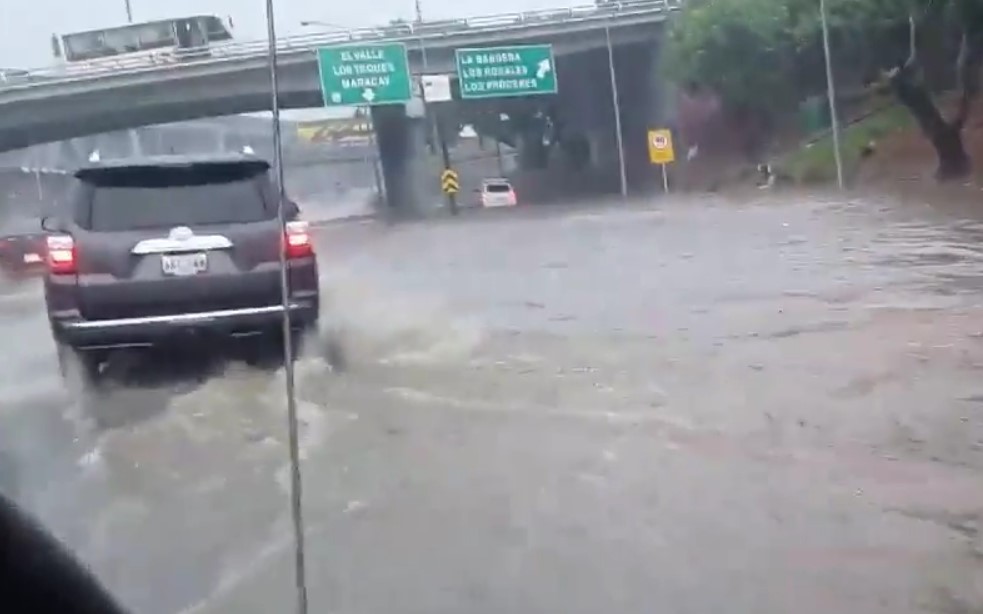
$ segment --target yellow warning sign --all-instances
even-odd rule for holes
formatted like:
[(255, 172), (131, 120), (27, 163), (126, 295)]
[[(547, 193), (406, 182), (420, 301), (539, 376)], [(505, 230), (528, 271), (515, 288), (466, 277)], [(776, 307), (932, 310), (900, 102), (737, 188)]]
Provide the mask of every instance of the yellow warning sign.
[(671, 131), (668, 129), (652, 129), (648, 131), (648, 147), (650, 163), (664, 165), (675, 161), (675, 156)]
[(452, 169), (445, 169), (441, 175), (441, 183), (442, 191), (447, 194), (456, 194), (459, 190), (459, 178), (457, 172)]

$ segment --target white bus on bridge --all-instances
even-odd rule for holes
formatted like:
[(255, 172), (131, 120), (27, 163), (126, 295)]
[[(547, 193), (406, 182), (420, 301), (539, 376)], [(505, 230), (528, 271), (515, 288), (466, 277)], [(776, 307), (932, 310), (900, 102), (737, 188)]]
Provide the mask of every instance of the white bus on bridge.
[(214, 15), (198, 15), (179, 18), (153, 21), (60, 35), (52, 35), (51, 43), (54, 56), (62, 61), (66, 73), (89, 73), (103, 69), (110, 71), (139, 62), (167, 64), (209, 55), (216, 45), (227, 44), (232, 40), (231, 18), (227, 24)]

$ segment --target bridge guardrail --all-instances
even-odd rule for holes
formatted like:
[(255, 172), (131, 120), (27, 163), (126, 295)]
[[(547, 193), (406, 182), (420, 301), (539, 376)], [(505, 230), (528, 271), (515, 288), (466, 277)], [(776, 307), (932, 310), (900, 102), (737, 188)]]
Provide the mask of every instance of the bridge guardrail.
[[(404, 42), (424, 45), (429, 42), (437, 42), (463, 35), (528, 28), (538, 25), (599, 21), (611, 18), (656, 13), (667, 13), (681, 8), (685, 0), (626, 0), (622, 2), (605, 2), (601, 4), (500, 14), (437, 22), (410, 23), (360, 28), (337, 32), (323, 32), (278, 38), (277, 47), (279, 53), (286, 54), (308, 51), (321, 46), (351, 42)], [(26, 89), (47, 84), (100, 78), (110, 74), (128, 74), (153, 70), (167, 65), (180, 66), (195, 64), (221, 62), (266, 54), (268, 47), (268, 40), (238, 42), (185, 50), (180, 53), (166, 52), (134, 57), (108, 58), (74, 65), (66, 64), (29, 69), (24, 81), (0, 83), (0, 91), (11, 89)]]

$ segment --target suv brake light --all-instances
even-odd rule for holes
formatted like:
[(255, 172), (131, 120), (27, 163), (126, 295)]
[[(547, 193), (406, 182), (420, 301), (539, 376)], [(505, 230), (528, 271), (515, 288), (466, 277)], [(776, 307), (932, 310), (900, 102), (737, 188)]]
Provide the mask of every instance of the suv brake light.
[(53, 274), (76, 274), (76, 249), (73, 237), (66, 235), (50, 235), (46, 237), (47, 257), (47, 263), (49, 271)]
[(305, 221), (290, 221), (285, 223), (285, 240), (284, 242), (287, 258), (294, 259), (308, 257), (314, 254), (313, 247), (309, 232), (309, 224)]

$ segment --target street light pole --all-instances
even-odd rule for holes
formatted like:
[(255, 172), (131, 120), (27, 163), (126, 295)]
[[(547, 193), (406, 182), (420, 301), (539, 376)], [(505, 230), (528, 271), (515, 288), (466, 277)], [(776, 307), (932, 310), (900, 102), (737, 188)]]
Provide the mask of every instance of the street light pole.
[[(306, 579), (306, 562), (301, 468), (299, 450), (299, 431), (293, 362), (294, 356), (291, 320), (289, 308), (289, 282), (285, 249), (280, 248), (280, 281), (285, 369), (285, 387), (288, 428), (288, 448), (290, 464), (290, 498), (294, 545), (294, 569), (296, 597), (296, 610), (298, 614), (308, 614), (308, 597)], [(273, 148), (273, 163), (276, 182), (278, 215), (281, 226), (281, 241), (285, 247), (287, 219), (281, 133), (277, 57), (277, 47), (273, 0), (266, 0), (266, 12), (268, 43), (268, 56), (270, 75)]]
[(610, 33), (610, 27), (605, 24), (605, 34), (610, 82), (612, 93), (612, 103), (614, 110), (616, 137), (616, 144), (618, 151), (620, 190), (621, 195), (623, 199), (627, 198), (628, 193), (621, 120), (620, 105), (615, 67), (612, 44)]
[(131, 0), (125, 0), (125, 7), (127, 18), (128, 23), (133, 23), (133, 20), (131, 4)]
[(844, 181), (842, 159), (840, 145), (839, 123), (836, 105), (835, 82), (833, 72), (825, 0), (820, 0), (820, 6), (822, 33), (826, 73), (828, 101), (830, 113), (833, 145), (838, 188), (842, 190), (844, 186)]

